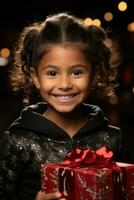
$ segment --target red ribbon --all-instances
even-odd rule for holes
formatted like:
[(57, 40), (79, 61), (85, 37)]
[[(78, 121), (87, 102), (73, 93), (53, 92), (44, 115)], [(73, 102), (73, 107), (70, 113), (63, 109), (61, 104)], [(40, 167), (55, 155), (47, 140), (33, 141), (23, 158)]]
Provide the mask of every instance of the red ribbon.
[(111, 159), (113, 155), (113, 152), (108, 149), (107, 147), (103, 146), (97, 150), (87, 149), (83, 149), (77, 148), (73, 151), (67, 154), (64, 159), (63, 164), (64, 166), (71, 167), (87, 166), (99, 164), (97, 165), (104, 165), (111, 164), (112, 160)]

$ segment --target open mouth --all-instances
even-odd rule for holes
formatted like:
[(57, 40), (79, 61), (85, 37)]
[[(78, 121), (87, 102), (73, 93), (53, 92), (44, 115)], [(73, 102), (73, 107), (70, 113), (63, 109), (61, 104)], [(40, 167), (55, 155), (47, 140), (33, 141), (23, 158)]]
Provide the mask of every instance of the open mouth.
[(77, 94), (72, 94), (68, 95), (53, 95), (53, 96), (57, 101), (62, 102), (66, 102), (64, 103), (71, 102), (72, 102)]

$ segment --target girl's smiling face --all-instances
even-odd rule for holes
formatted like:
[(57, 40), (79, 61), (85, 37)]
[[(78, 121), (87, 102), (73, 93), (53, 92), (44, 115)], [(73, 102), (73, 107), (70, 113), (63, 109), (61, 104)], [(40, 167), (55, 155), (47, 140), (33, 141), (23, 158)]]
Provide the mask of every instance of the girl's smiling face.
[(34, 82), (36, 86), (40, 91), (42, 98), (47, 102), (49, 107), (54, 112), (65, 113), (69, 113), (75, 110), (88, 96), (91, 85), (90, 82), (91, 67), (84, 54), (79, 48), (75, 46), (71, 46), (55, 45), (50, 50), (50, 51), (41, 58), (38, 68), (37, 74), (33, 68), (31, 71), (31, 75)]

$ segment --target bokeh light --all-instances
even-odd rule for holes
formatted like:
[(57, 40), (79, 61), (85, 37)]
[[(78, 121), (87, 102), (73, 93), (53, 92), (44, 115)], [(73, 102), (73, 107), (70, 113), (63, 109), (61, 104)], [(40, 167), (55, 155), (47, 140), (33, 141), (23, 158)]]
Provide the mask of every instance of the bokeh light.
[(119, 11), (123, 12), (127, 10), (127, 3), (125, 1), (121, 1), (118, 5), (118, 7)]
[(113, 14), (110, 12), (106, 12), (104, 15), (104, 16), (105, 21), (109, 21), (108, 22), (113, 20)]

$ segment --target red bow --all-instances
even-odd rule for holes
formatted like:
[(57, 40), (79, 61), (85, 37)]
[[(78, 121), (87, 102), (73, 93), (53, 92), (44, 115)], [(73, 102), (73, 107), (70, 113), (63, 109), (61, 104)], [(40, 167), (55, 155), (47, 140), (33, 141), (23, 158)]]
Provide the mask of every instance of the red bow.
[(65, 157), (63, 163), (63, 165), (70, 167), (74, 167), (85, 166), (100, 164), (106, 164), (111, 163), (111, 159), (113, 155), (113, 152), (108, 149), (108, 148), (104, 146), (97, 150), (87, 149), (83, 149), (77, 148), (72, 152), (68, 153)]

